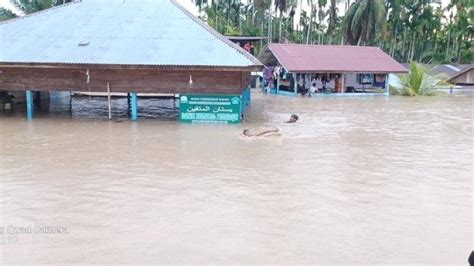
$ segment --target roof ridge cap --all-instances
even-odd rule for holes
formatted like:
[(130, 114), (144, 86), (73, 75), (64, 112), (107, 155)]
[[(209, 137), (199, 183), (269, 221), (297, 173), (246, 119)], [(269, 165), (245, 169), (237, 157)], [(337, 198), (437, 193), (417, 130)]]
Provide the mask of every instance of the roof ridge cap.
[(45, 13), (61, 8), (75, 4), (82, 3), (82, 0), (76, 1), (78, 0), (74, 0), (74, 1), (56, 6), (51, 7), (46, 9), (21, 16), (0, 22), (0, 26), (6, 24), (21, 20), (25, 19)]
[(453, 75), (447, 80), (450, 81), (470, 71), (473, 69), (474, 69), (474, 66), (470, 65), (472, 66), (469, 66), (464, 69), (459, 71)]
[(256, 65), (262, 65), (262, 64), (257, 58), (252, 55), (248, 53), (242, 48), (231, 41), (229, 40), (210, 26), (205, 23), (200, 19), (191, 14), (190, 12), (181, 5), (175, 0), (170, 0), (170, 2), (178, 8), (186, 15), (218, 39), (237, 51), (238, 52)]
[(294, 46), (306, 46), (313, 47), (317, 46), (334, 47), (350, 47), (369, 48), (374, 48), (382, 50), (380, 47), (376, 46), (369, 46), (353, 45), (349, 45), (345, 44), (341, 45), (337, 44), (308, 44), (290, 43), (270, 43), (267, 45), (275, 45)]

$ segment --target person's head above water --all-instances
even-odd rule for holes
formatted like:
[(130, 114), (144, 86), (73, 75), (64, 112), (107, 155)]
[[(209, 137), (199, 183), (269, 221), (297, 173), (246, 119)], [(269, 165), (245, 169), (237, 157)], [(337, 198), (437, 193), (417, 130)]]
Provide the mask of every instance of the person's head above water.
[(298, 115), (294, 114), (293, 113), (290, 117), (290, 119), (286, 122), (289, 123), (293, 123), (297, 122), (299, 118)]

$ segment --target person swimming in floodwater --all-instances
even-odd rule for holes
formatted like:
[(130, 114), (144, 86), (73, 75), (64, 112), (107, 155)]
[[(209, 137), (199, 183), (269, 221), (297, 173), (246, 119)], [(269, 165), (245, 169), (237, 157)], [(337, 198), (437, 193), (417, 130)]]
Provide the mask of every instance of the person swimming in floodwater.
[(271, 129), (265, 130), (255, 133), (251, 133), (250, 130), (246, 129), (243, 130), (243, 136), (248, 137), (254, 137), (269, 136), (277, 134), (280, 132), (280, 129), (276, 128), (275, 129)]
[[(276, 128), (274, 129), (270, 129), (261, 131), (257, 133), (251, 133), (250, 130), (246, 129), (243, 130), (243, 136), (248, 137), (254, 137), (267, 136), (276, 135), (280, 133), (280, 129)], [(293, 113), (290, 117), (290, 119), (285, 123), (295, 123), (297, 122), (299, 118), (298, 115), (294, 114)]]
[(299, 118), (298, 115), (294, 114), (293, 113), (290, 117), (290, 119), (285, 123), (295, 123), (297, 122)]

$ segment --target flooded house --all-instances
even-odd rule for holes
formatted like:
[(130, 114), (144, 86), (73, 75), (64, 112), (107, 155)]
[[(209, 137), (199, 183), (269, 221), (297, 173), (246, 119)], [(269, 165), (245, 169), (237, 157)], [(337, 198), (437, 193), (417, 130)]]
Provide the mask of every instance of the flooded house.
[(474, 88), (474, 64), (473, 66), (472, 64), (465, 67), (461, 70), (457, 72), (449, 77), (448, 82), (455, 85), (461, 86), (465, 88)]
[(389, 95), (389, 74), (404, 73), (409, 71), (394, 59), (377, 47), (318, 45), (290, 44), (270, 44), (257, 56), (265, 66), (263, 77), (265, 83), (264, 87), (267, 91), (278, 94), (291, 95), (306, 94), (311, 93), (315, 95), (337, 95), (341, 96), (358, 95)]
[(76, 1), (19, 18), (0, 23), (0, 91), (21, 92), (25, 95), (27, 117), (34, 118), (36, 92), (67, 91), (104, 94), (108, 96), (110, 118), (110, 96), (119, 93), (129, 97), (129, 107), (132, 120), (137, 120), (140, 115), (138, 109), (140, 95), (164, 93), (179, 95), (180, 107), (179, 115), (182, 122), (239, 123), (250, 101), (249, 83), (251, 72), (262, 69), (257, 59), (195, 17), (173, 0), (136, 0), (132, 1), (94, 0)]
[[(441, 92), (448, 93), (472, 93), (472, 89), (474, 88), (474, 64), (422, 64), (423, 67), (428, 70), (429, 75), (435, 76), (440, 79), (445, 80), (447, 84), (440, 86), (437, 90)], [(409, 64), (403, 64), (406, 68), (410, 68)]]

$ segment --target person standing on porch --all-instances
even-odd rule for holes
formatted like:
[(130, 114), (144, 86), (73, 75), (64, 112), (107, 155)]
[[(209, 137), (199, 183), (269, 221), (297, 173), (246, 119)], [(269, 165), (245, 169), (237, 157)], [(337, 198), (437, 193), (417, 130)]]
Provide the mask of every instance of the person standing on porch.
[(305, 88), (303, 95), (307, 93), (309, 93), (309, 92), (311, 85), (311, 78), (309, 74), (306, 74), (304, 82), (304, 90)]
[(308, 95), (310, 97), (317, 92), (316, 81), (313, 79), (311, 86), (309, 90)]
[(246, 42), (243, 48), (249, 53), (251, 53), (251, 47), (250, 42)]
[(264, 69), (263, 77), (264, 79), (263, 92), (265, 93), (269, 93), (270, 91), (270, 87), (272, 83), (273, 74), (273, 70), (271, 67), (265, 66)]
[(302, 94), (304, 86), (304, 81), (303, 74), (299, 74), (297, 80), (297, 92), (301, 92)]
[(254, 43), (250, 43), (250, 52), (253, 56), (255, 52), (255, 48), (253, 44)]

